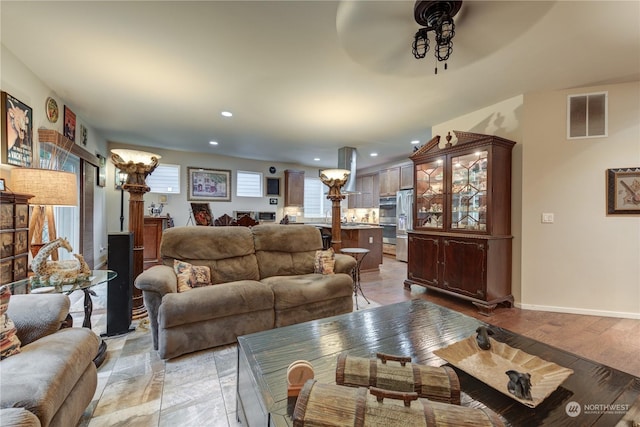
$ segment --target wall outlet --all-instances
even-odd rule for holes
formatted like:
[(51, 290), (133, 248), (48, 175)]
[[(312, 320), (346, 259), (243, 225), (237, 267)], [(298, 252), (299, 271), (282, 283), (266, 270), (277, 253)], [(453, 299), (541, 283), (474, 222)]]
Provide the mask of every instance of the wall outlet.
[(373, 236), (370, 236), (369, 239), (369, 243), (372, 244), (373, 244)]
[(554, 214), (552, 213), (542, 213), (541, 223), (554, 223)]

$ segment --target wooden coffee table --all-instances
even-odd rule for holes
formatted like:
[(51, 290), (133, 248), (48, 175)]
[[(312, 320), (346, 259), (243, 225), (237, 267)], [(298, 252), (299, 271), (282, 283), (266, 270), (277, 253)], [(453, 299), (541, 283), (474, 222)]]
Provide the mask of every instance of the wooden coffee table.
[[(431, 352), (474, 334), (477, 327), (486, 324), (476, 319), (423, 300), (414, 300), (304, 323), (238, 337), (237, 406), (238, 419), (246, 426), (291, 426), (293, 422), (287, 410), (286, 370), (291, 362), (302, 359), (312, 363), (317, 381), (335, 385), (336, 360), (339, 353), (347, 350), (349, 355), (363, 357), (375, 357), (376, 352), (409, 356), (417, 363), (439, 366), (447, 363)], [(455, 369), (460, 379), (463, 405), (484, 405), (502, 416), (506, 423), (515, 426), (529, 425), (544, 426), (615, 426), (630, 408), (634, 412), (640, 403), (640, 379), (631, 375), (503, 329), (491, 326), (496, 332), (494, 338), (511, 346), (573, 370), (573, 374), (568, 378), (536, 408), (529, 408), (491, 388), (462, 371)]]

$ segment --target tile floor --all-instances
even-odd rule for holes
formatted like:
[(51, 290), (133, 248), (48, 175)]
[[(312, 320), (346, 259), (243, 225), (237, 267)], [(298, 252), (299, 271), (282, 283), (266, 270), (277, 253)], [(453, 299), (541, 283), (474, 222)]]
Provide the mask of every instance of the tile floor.
[[(139, 427), (157, 426), (162, 427), (188, 426), (199, 427), (233, 427), (242, 425), (236, 419), (236, 377), (237, 353), (235, 344), (197, 352), (166, 361), (159, 358), (152, 346), (151, 334), (145, 321), (134, 321), (132, 325), (136, 330), (120, 336), (105, 338), (107, 345), (107, 357), (98, 370), (98, 386), (92, 402), (79, 423), (79, 427), (112, 427), (116, 426)], [(93, 329), (98, 335), (106, 330), (105, 297), (106, 288), (99, 286), (93, 289), (97, 295), (93, 297), (94, 311), (91, 317)], [(71, 312), (76, 326), (82, 325), (84, 317), (82, 293), (76, 292), (70, 296), (72, 300)], [(374, 308), (379, 304), (359, 299), (360, 309)]]

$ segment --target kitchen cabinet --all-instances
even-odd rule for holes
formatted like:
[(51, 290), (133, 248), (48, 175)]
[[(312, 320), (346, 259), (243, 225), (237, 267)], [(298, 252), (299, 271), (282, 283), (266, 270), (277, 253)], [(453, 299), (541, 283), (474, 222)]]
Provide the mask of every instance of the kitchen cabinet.
[(399, 186), (400, 190), (413, 189), (414, 184), (413, 180), (414, 176), (414, 167), (413, 163), (408, 163), (400, 166), (400, 184)]
[(378, 191), (378, 174), (373, 174), (361, 175), (356, 178), (356, 188), (357, 194), (348, 195), (348, 205), (349, 209), (360, 208), (371, 208), (378, 207), (379, 200)]
[(445, 146), (440, 148), (440, 136), (435, 137), (412, 155), (415, 178), (413, 231), (409, 233), (408, 274), (405, 287), (409, 288), (413, 283), (472, 301), (482, 314), (489, 315), (499, 303), (514, 304), (511, 289), (512, 238), (511, 234), (511, 153), (515, 142), (494, 136), (454, 131), (457, 143), (451, 143), (452, 136), (448, 134)]
[(32, 195), (12, 193), (8, 192), (0, 192), (0, 286), (26, 278), (28, 273), (29, 229), (29, 207), (28, 202)]
[(285, 189), (284, 204), (285, 207), (304, 207), (304, 171), (292, 170), (284, 170), (285, 180), (284, 191)]
[(169, 218), (166, 216), (160, 216), (156, 217), (152, 216), (144, 216), (144, 226), (143, 230), (144, 236), (143, 267), (145, 270), (153, 266), (162, 264), (162, 261), (160, 253), (160, 246), (163, 232), (169, 225)]
[(400, 180), (400, 167), (393, 167), (395, 168), (384, 169), (379, 172), (379, 196), (386, 197), (392, 196), (396, 196), (397, 191), (399, 190)]

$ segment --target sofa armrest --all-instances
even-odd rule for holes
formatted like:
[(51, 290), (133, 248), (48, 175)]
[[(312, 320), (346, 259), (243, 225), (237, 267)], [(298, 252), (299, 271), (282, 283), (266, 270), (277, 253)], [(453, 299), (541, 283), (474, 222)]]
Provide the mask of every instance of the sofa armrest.
[(355, 267), (356, 266), (356, 262), (355, 258), (349, 255), (343, 254), (335, 254), (335, 258), (334, 273), (343, 273), (350, 274)]
[(11, 296), (7, 313), (14, 323), (17, 330), (17, 335), (23, 346), (28, 344), (53, 333), (59, 330), (69, 313), (70, 305), (69, 297), (63, 294), (21, 294)]
[(143, 291), (158, 293), (160, 298), (169, 293), (173, 293), (177, 292), (177, 277), (172, 267), (161, 265), (156, 265), (142, 272), (135, 280), (135, 286), (139, 289)]
[(154, 349), (158, 350), (158, 316), (159, 310), (163, 297), (168, 294), (177, 293), (177, 277), (172, 267), (162, 265), (156, 265), (144, 271), (135, 279), (135, 286), (139, 289), (143, 291), (143, 299), (147, 312), (152, 335)]

